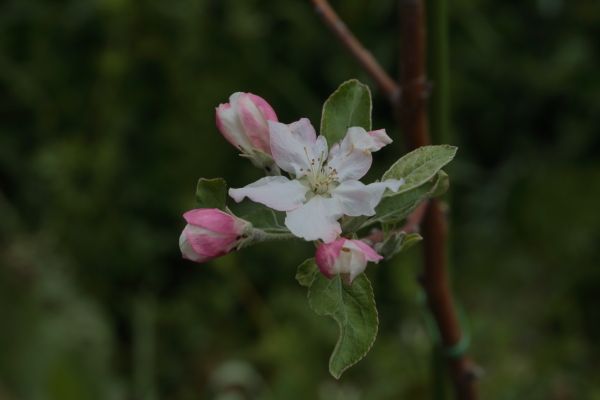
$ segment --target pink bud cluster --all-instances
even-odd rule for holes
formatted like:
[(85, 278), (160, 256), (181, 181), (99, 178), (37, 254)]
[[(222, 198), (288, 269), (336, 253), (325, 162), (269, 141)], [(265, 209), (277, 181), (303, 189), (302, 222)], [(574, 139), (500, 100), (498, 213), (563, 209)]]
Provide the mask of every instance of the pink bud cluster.
[[(269, 121), (278, 121), (275, 111), (264, 99), (254, 94), (237, 92), (231, 95), (228, 103), (220, 104), (216, 109), (216, 124), (218, 129), (225, 138), (258, 166), (265, 166), (265, 159), (269, 159), (272, 154), (269, 136)], [(183, 216), (187, 224), (181, 234), (179, 242), (183, 258), (199, 263), (203, 263), (226, 254), (238, 248), (252, 231), (251, 223), (221, 210), (204, 208), (188, 211)], [(322, 274), (328, 278), (341, 275), (346, 282), (350, 283), (364, 271), (369, 261), (377, 263), (384, 258), (365, 242), (360, 240), (353, 240), (342, 237), (330, 243), (321, 243), (316, 250), (315, 260)], [(368, 151), (376, 151), (392, 141), (383, 130), (369, 131), (369, 135), (373, 140), (368, 145)]]

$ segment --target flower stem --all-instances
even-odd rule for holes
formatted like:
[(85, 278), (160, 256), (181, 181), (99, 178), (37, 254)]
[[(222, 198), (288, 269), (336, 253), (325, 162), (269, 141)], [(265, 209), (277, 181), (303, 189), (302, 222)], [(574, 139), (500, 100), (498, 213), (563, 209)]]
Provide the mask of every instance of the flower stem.
[(252, 232), (252, 241), (255, 243), (278, 240), (286, 240), (298, 238), (289, 232), (283, 231), (273, 232), (275, 231), (267, 231), (255, 228)]

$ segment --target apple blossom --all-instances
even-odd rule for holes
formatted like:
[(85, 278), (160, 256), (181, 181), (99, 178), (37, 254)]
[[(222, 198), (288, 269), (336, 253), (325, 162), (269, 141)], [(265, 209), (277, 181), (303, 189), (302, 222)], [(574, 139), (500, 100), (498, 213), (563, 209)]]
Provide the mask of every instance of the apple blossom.
[(308, 241), (320, 239), (327, 243), (335, 240), (341, 232), (341, 227), (338, 221), (343, 215), (354, 216), (372, 216), (386, 189), (396, 191), (403, 184), (403, 180), (391, 179), (366, 185), (359, 181), (368, 171), (372, 163), (372, 152), (380, 149), (392, 141), (383, 130), (368, 132), (360, 127), (350, 127), (341, 142), (333, 145), (329, 151), (325, 137), (316, 135), (315, 130), (308, 119), (304, 118), (289, 125), (269, 120), (269, 127), (271, 154), (279, 167), (295, 178), (289, 179), (283, 176), (268, 176), (242, 188), (229, 190), (229, 195), (237, 202), (242, 201), (245, 197), (279, 211), (287, 212), (285, 224), (291, 233)]
[(316, 251), (315, 260), (322, 274), (329, 278), (341, 273), (345, 280), (350, 283), (361, 273), (365, 270), (368, 260), (377, 263), (384, 258), (372, 248), (364, 242), (360, 240), (352, 240), (344, 238), (339, 238), (333, 242), (320, 244)]
[(270, 152), (268, 121), (278, 121), (275, 110), (262, 98), (252, 93), (235, 92), (229, 97), (229, 103), (220, 104), (216, 109), (216, 121), (217, 127), (224, 137), (247, 157), (259, 166), (264, 166), (269, 158)]
[(182, 214), (187, 223), (181, 234), (179, 241), (180, 248), (183, 258), (196, 262), (201, 263), (226, 254), (239, 246), (251, 230), (253, 226), (248, 222), (218, 209), (210, 208), (204, 208), (200, 209), (194, 209)]

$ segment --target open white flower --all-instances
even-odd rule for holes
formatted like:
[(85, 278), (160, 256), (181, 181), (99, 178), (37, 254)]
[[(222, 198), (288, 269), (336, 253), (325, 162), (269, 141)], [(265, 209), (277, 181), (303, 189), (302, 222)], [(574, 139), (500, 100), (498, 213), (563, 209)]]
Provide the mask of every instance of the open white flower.
[(326, 139), (322, 136), (317, 136), (315, 130), (308, 120), (304, 118), (289, 125), (269, 120), (270, 143), (272, 156), (278, 166), (296, 179), (289, 179), (283, 176), (272, 176), (263, 178), (242, 188), (229, 190), (229, 195), (237, 202), (242, 201), (245, 197), (279, 211), (287, 211), (285, 222), (288, 229), (295, 235), (309, 241), (320, 239), (327, 243), (334, 241), (342, 231), (338, 221), (343, 215), (354, 216), (370, 216), (375, 214), (375, 209), (386, 189), (397, 191), (402, 184), (403, 180), (387, 180), (366, 185), (359, 181), (370, 168), (372, 161), (371, 152), (376, 151), (392, 141), (383, 130), (369, 132), (359, 127), (351, 127), (342, 141), (333, 145), (329, 153)]

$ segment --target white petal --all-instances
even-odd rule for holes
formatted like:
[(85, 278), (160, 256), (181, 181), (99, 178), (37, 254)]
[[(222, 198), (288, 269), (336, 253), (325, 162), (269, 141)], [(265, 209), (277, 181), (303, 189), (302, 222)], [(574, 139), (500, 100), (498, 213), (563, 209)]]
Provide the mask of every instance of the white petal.
[(397, 191), (400, 186), (403, 182), (402, 180), (387, 180), (383, 182), (377, 182), (366, 185), (359, 181), (355, 180), (347, 180), (334, 189), (331, 197), (338, 201), (342, 210), (345, 215), (354, 216), (371, 216), (375, 214), (375, 208), (379, 203), (386, 189)]
[(350, 142), (343, 143), (334, 145), (330, 151), (327, 165), (331, 168), (336, 170), (338, 179), (340, 181), (359, 179), (365, 175), (369, 169), (372, 163), (372, 157), (370, 151), (355, 149)]
[(287, 213), (285, 223), (289, 230), (296, 236), (303, 238), (308, 241), (311, 241), (320, 239), (327, 243), (334, 241), (341, 232), (340, 224), (336, 221), (343, 215), (337, 204), (333, 199), (320, 196), (315, 196), (304, 205), (293, 211)]
[(392, 142), (391, 138), (386, 133), (384, 129), (367, 132), (363, 127), (350, 127), (347, 132), (343, 141), (349, 142), (355, 149), (363, 150), (371, 152), (374, 152), (379, 150), (386, 145)]
[(389, 144), (393, 142), (391, 138), (386, 133), (385, 129), (380, 129), (378, 130), (371, 131), (367, 133), (373, 140), (372, 151), (377, 151)]
[(295, 180), (290, 180), (282, 176), (275, 176), (273, 177), (264, 177), (253, 183), (241, 188), (229, 190), (229, 195), (237, 202), (241, 202), (245, 197), (279, 211), (288, 211), (293, 210), (303, 204), (308, 187)]
[(217, 127), (228, 141), (235, 146), (246, 152), (250, 151), (252, 147), (239, 118), (239, 115), (237, 105), (237, 99), (241, 93), (237, 92), (230, 96), (230, 103), (221, 104), (216, 110), (216, 119)]
[(317, 139), (314, 130), (307, 119), (303, 119), (294, 123), (287, 125), (277, 122), (269, 121), (269, 128), (271, 152), (275, 161), (279, 167), (287, 172), (299, 177), (306, 175), (313, 165), (316, 165), (327, 156), (327, 147), (325, 139), (321, 137)]
[(288, 126), (293, 135), (299, 138), (302, 142), (306, 144), (310, 144), (314, 143), (317, 137), (315, 129), (307, 118), (301, 118), (301, 119), (290, 124)]
[[(340, 273), (349, 273), (349, 281), (351, 282), (360, 274), (365, 270), (367, 265), (367, 261), (365, 256), (360, 248), (351, 240), (347, 240), (344, 244), (341, 254), (346, 254), (347, 258), (344, 263), (342, 268), (340, 268)], [(344, 251), (344, 249), (348, 249), (350, 251)]]

